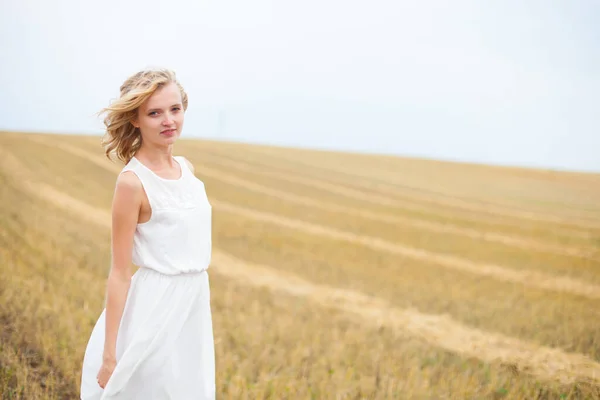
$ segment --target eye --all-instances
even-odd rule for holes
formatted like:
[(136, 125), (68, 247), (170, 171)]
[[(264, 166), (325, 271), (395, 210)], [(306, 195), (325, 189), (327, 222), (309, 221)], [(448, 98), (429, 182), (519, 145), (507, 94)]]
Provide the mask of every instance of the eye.
[(149, 116), (153, 116), (157, 114), (157, 112), (155, 111), (153, 111), (148, 114)]
[(178, 107), (175, 107), (171, 110), (178, 111), (182, 108)]

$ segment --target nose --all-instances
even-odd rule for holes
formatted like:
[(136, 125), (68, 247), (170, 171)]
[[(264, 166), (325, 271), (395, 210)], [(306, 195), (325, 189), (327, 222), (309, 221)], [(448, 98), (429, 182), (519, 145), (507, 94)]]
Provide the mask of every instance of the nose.
[(169, 126), (173, 125), (174, 121), (174, 120), (173, 116), (169, 113), (165, 113), (164, 116), (165, 116), (162, 122), (163, 125), (165, 126)]

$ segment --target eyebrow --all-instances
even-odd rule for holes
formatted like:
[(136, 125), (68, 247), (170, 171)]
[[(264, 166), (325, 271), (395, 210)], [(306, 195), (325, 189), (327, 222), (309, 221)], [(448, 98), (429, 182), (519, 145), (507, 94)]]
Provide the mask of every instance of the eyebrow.
[[(162, 109), (160, 108), (151, 108), (153, 109), (149, 109), (145, 112), (157, 111), (159, 111)], [(182, 104), (181, 103), (178, 103), (171, 105), (169, 108), (177, 106), (182, 107)]]

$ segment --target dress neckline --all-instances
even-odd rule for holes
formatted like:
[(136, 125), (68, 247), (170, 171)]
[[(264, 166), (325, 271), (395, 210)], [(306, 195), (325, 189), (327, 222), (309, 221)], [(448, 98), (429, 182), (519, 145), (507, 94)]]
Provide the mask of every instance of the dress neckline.
[(133, 156), (132, 155), (132, 159), (135, 159), (137, 163), (138, 163), (144, 168), (150, 172), (153, 175), (159, 179), (163, 181), (172, 182), (177, 182), (182, 180), (184, 176), (184, 168), (182, 164), (175, 158), (177, 157), (172, 157), (172, 158), (180, 167), (180, 177), (176, 179), (170, 179), (164, 178), (158, 175), (148, 167), (141, 162), (137, 157)]

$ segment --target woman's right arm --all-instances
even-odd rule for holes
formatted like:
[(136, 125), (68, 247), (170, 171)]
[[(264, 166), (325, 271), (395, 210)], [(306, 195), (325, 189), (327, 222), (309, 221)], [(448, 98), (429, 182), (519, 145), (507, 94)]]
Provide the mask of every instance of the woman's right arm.
[(116, 340), (131, 280), (131, 270), (133, 239), (137, 224), (143, 193), (142, 184), (133, 172), (124, 172), (118, 176), (113, 199), (112, 210), (111, 253), (111, 266), (107, 282), (105, 322), (105, 342), (103, 356), (103, 362), (116, 364)]

